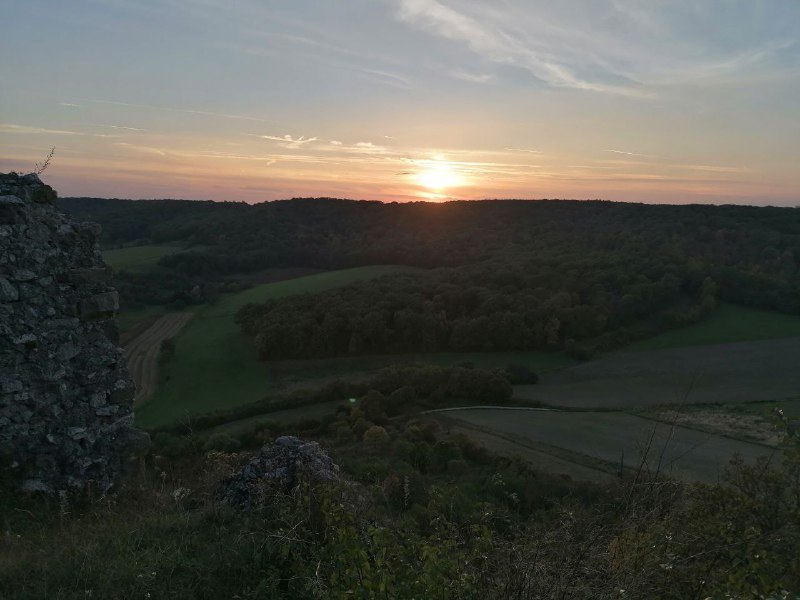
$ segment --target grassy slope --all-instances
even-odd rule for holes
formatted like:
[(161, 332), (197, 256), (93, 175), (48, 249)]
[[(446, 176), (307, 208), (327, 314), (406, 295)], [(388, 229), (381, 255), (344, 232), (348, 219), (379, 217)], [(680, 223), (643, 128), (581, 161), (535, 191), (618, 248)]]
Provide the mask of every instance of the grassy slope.
[(691, 346), (794, 337), (800, 337), (800, 316), (792, 315), (728, 304), (722, 304), (710, 315), (701, 321), (692, 325), (663, 333), (652, 338), (636, 343), (625, 349), (634, 351)]
[(159, 389), (148, 404), (137, 410), (137, 424), (141, 426), (153, 426), (176, 421), (188, 414), (205, 412), (252, 402), (261, 398), (269, 391), (271, 383), (267, 366), (257, 361), (251, 342), (234, 322), (234, 315), (241, 306), (270, 298), (317, 292), (386, 274), (410, 271), (411, 267), (393, 266), (373, 266), (331, 272), (258, 286), (234, 295), (225, 295), (215, 304), (202, 309), (176, 340), (176, 352), (173, 361), (162, 371)]
[(182, 249), (178, 246), (162, 245), (153, 245), (155, 244), (108, 250), (103, 251), (103, 255), (105, 259), (112, 267), (116, 271), (124, 270), (134, 272), (144, 272), (154, 268), (161, 257), (178, 252)]

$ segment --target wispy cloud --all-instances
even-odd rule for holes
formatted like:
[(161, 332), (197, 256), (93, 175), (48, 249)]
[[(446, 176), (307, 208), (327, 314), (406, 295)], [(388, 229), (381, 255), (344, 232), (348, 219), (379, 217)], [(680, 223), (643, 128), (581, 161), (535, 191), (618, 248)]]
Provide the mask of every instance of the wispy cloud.
[(302, 147), (307, 144), (317, 141), (318, 137), (312, 137), (308, 138), (304, 136), (300, 136), (299, 138), (294, 138), (288, 134), (282, 136), (268, 135), (255, 135), (255, 137), (278, 142), (281, 147), (292, 149), (297, 149)]
[(116, 135), (95, 133), (89, 133), (71, 130), (54, 129), (21, 125), (4, 123), (6, 124), (0, 124), (0, 132), (20, 134), (27, 134), (38, 135), (42, 134), (47, 135), (72, 136), (83, 136), (105, 138), (116, 138), (121, 137)]
[[(664, 3), (644, 3), (638, 0), (576, 0), (560, 3), (531, 2), (522, 0), (507, 0), (501, 4), (464, 0), (397, 0), (397, 19), (407, 25), (468, 48), (474, 56), (448, 72), (451, 76), (478, 83), (490, 81), (485, 68), (476, 73), (474, 55), (481, 61), (477, 66), (505, 65), (523, 69), (548, 86), (638, 97), (656, 97), (663, 86), (679, 85), (696, 81), (712, 82), (773, 63), (783, 53), (790, 53), (799, 42), (796, 34), (770, 38), (753, 36), (734, 46), (712, 35), (699, 36), (701, 22), (719, 26), (719, 6), (684, 2)], [(688, 29), (677, 25), (685, 21), (694, 24)], [(745, 7), (736, 12), (747, 14), (751, 10)]]
[(384, 147), (377, 145), (371, 142), (357, 142), (353, 147), (356, 149), (368, 152), (381, 152), (386, 151)]
[(489, 83), (494, 79), (493, 75), (486, 73), (474, 73), (461, 69), (457, 69), (450, 72), (450, 75), (455, 78), (472, 83), (483, 84)]
[(86, 101), (91, 103), (152, 110), (185, 114), (216, 117), (226, 119), (251, 121), (268, 123), (269, 120), (257, 117), (250, 116), (199, 110), (151, 105), (147, 104), (134, 103), (99, 99), (87, 99)]
[(129, 131), (138, 132), (146, 132), (146, 129), (134, 127), (117, 125), (107, 124), (97, 124), (91, 123), (90, 126), (97, 127), (111, 128), (112, 129)]
[(503, 17), (502, 11), (495, 11), (484, 15), (485, 19), (480, 20), (448, 6), (437, 0), (401, 0), (398, 16), (402, 21), (445, 38), (465, 44), (474, 52), (483, 58), (492, 62), (511, 65), (525, 69), (538, 79), (554, 87), (564, 87), (628, 95), (642, 95), (641, 91), (633, 88), (634, 81), (627, 81), (625, 85), (609, 83), (599, 80), (593, 80), (581, 75), (565, 61), (563, 56), (557, 56), (552, 49), (531, 41), (537, 38), (535, 32), (529, 32), (526, 37), (514, 31), (508, 18), (513, 19), (513, 15)]
[(3, 123), (0, 126), (0, 131), (8, 133), (29, 134), (46, 134), (53, 135), (76, 136), (86, 135), (84, 133), (68, 130), (53, 129), (20, 125)]
[(168, 156), (168, 151), (163, 148), (127, 143), (129, 142), (117, 142), (113, 145), (126, 149), (147, 154), (151, 154), (163, 157)]
[(643, 157), (648, 158), (654, 158), (650, 155), (632, 152), (613, 149), (605, 149), (602, 151), (606, 152), (624, 155), (629, 156)]
[(508, 151), (519, 152), (535, 154), (539, 155), (542, 154), (542, 151), (530, 149), (518, 148), (509, 147), (505, 147), (504, 150)]
[(81, 107), (81, 105), (75, 103), (63, 102), (59, 102), (59, 105), (65, 107)]

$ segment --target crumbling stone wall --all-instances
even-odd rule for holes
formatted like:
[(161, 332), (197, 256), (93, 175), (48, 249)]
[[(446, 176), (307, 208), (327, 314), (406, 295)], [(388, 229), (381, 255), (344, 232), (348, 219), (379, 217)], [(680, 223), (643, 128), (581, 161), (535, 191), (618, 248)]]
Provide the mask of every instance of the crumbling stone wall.
[(0, 173), (0, 458), (19, 474), (23, 489), (51, 493), (85, 488), (91, 480), (96, 489), (109, 490), (129, 460), (147, 448), (149, 437), (133, 428), (132, 402), (135, 389), (118, 342), (118, 331), (113, 317), (118, 307), (118, 295), (111, 285), (111, 272), (97, 248), (100, 226), (94, 223), (74, 223), (55, 207), (56, 193), (35, 175), (23, 175)]

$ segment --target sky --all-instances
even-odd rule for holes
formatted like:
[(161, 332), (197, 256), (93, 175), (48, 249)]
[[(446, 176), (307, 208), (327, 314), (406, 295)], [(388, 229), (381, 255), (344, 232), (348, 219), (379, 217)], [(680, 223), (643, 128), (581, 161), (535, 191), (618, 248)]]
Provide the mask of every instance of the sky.
[(317, 196), (396, 201), (501, 198), (592, 198), (644, 202), (800, 206), (800, 0), (208, 0), (0, 0), (0, 171), (30, 171), (55, 146), (54, 158), (42, 177), (61, 194), (129, 198), (179, 198), (248, 201)]

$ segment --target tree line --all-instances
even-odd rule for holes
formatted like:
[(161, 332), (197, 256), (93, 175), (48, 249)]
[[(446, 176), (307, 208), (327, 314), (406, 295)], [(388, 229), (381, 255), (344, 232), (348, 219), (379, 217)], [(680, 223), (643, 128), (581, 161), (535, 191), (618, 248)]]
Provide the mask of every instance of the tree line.
[(413, 350), (486, 350), (570, 347), (580, 354), (700, 319), (719, 300), (800, 314), (800, 211), (789, 208), (692, 205), (651, 205), (597, 201), (494, 201), (404, 204), (312, 198), (256, 204), (200, 202), (61, 199), (62, 207), (77, 218), (98, 220), (104, 227), (104, 245), (181, 241), (190, 250), (163, 257), (157, 270), (144, 274), (116, 274), (123, 302), (142, 304), (203, 301), (206, 296), (190, 290), (231, 290), (239, 277), (280, 266), (331, 269), (390, 263), (425, 267), (428, 272), (353, 286), (311, 298), (293, 298), (242, 311), (240, 322), (255, 337), (262, 356), (328, 356), (337, 354)]

